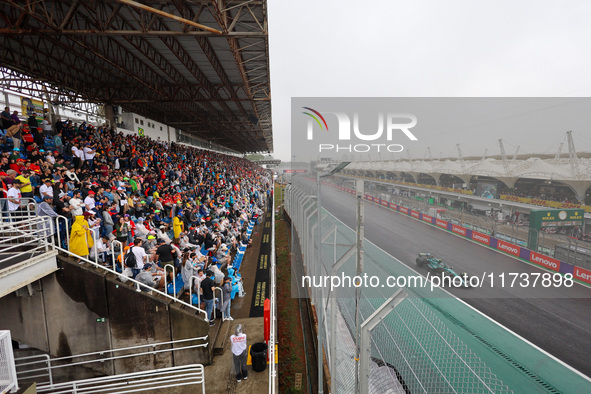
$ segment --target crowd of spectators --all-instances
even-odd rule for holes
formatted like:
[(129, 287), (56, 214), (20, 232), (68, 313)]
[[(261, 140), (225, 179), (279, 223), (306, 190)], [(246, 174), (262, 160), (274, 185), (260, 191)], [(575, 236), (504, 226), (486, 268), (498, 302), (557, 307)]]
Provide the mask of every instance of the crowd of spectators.
[[(61, 247), (79, 256), (98, 260), (106, 265), (110, 265), (112, 244), (115, 240), (121, 242), (123, 251), (117, 253), (119, 268), (150, 288), (162, 288), (165, 274), (163, 268), (170, 263), (183, 278), (187, 291), (190, 276), (199, 276), (195, 290), (199, 290), (200, 281), (208, 278), (202, 297), (207, 304), (211, 290), (209, 281), (220, 286), (224, 281), (224, 270), (231, 265), (231, 256), (241, 245), (249, 243), (246, 228), (249, 220), (262, 214), (272, 194), (272, 178), (269, 172), (245, 159), (145, 137), (126, 135), (111, 128), (58, 120), (53, 126), (46, 118), (40, 123), (34, 115), (25, 122), (7, 108), (2, 113), (0, 172), (2, 210), (17, 213), (26, 207), (25, 198), (36, 200), (38, 215), (67, 218), (67, 222), (58, 220), (59, 225), (46, 231), (51, 233), (60, 232)], [(66, 233), (70, 234), (70, 243), (66, 244)]]

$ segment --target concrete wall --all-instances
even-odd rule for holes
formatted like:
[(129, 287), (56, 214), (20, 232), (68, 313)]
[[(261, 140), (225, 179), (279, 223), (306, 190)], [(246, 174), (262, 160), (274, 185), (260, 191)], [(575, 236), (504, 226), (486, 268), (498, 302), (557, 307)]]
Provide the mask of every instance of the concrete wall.
[[(11, 331), (12, 338), (48, 353), (56, 357), (162, 342), (208, 335), (209, 325), (202, 318), (163, 297), (135, 291), (135, 287), (120, 282), (116, 276), (86, 265), (80, 265), (58, 256), (60, 270), (33, 284), (33, 295), (19, 297), (14, 292), (0, 299), (0, 329), (7, 329)], [(208, 364), (213, 343), (211, 339), (209, 348), (199, 348), (180, 351), (176, 354), (165, 352), (117, 360), (113, 363), (98, 363), (88, 366), (102, 373), (120, 373), (196, 363)], [(104, 317), (106, 322), (96, 321)]]

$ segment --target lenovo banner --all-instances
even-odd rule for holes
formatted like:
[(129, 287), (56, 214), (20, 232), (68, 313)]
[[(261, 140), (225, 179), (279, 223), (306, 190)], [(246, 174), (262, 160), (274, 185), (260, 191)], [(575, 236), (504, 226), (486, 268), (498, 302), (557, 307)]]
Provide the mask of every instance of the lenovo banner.
[(591, 284), (591, 271), (586, 269), (575, 266), (574, 269), (573, 276), (574, 278), (584, 282), (589, 283)]
[(442, 228), (447, 229), (447, 227), (448, 223), (445, 221), (438, 219), (436, 219), (436, 225)]
[(541, 266), (552, 270), (558, 272), (560, 269), (560, 261), (556, 259), (531, 251), (529, 260), (534, 263)]
[(414, 218), (419, 218), (419, 212), (412, 210), (411, 211), (411, 216), (416, 217)]
[(453, 232), (463, 236), (466, 236), (466, 228), (464, 227), (453, 224), (452, 226), (452, 230)]
[(490, 245), (490, 236), (474, 231), (472, 233), (472, 240), (488, 245)]
[(423, 214), (422, 219), (423, 220), (429, 223), (432, 223), (432, 219), (433, 219), (431, 216)]
[(516, 245), (500, 240), (498, 240), (497, 245), (497, 249), (518, 257), (520, 256), (520, 247)]
[(405, 214), (408, 214), (409, 212), (410, 211), (406, 208), (401, 206), (399, 210), (401, 210), (399, 211)]

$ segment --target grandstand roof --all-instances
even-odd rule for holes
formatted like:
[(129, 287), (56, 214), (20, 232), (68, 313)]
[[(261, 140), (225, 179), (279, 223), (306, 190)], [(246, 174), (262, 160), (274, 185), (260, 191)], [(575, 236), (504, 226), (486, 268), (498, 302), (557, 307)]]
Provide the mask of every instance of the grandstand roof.
[(389, 161), (379, 162), (354, 162), (347, 167), (347, 171), (371, 171), (417, 173), (421, 173), (434, 175), (439, 174), (487, 176), (501, 178), (509, 177), (514, 178), (525, 178), (562, 181), (591, 181), (591, 159), (576, 158), (577, 165), (573, 166), (570, 159), (543, 159), (534, 157), (523, 160), (507, 160), (507, 169), (502, 160), (489, 158), (481, 160), (458, 160), (453, 161), (449, 160), (442, 161), (438, 160)]
[(140, 3), (132, 0), (22, 0), (7, 0), (0, 5), (4, 28), (0, 28), (0, 60), (3, 66), (29, 77), (30, 81), (17, 74), (2, 83), (11, 90), (20, 90), (36, 81), (47, 83), (70, 95), (75, 100), (121, 105), (127, 111), (134, 112), (240, 152), (273, 151), (266, 0), (223, 2), (200, 0), (160, 0)]

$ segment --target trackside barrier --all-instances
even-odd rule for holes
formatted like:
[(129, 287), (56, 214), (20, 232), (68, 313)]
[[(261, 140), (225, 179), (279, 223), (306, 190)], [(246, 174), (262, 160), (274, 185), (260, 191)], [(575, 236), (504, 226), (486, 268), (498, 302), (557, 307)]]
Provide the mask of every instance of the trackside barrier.
[[(522, 259), (546, 269), (563, 274), (572, 274), (574, 279), (586, 284), (591, 284), (591, 270), (584, 269), (554, 258), (496, 238), (487, 234), (482, 233), (448, 221), (442, 220), (402, 206), (367, 194), (363, 197), (369, 201), (392, 210), (411, 217), (453, 233), (460, 236), (474, 241), (480, 244)], [(354, 190), (350, 189), (327, 182), (322, 182), (326, 185), (354, 195)]]

